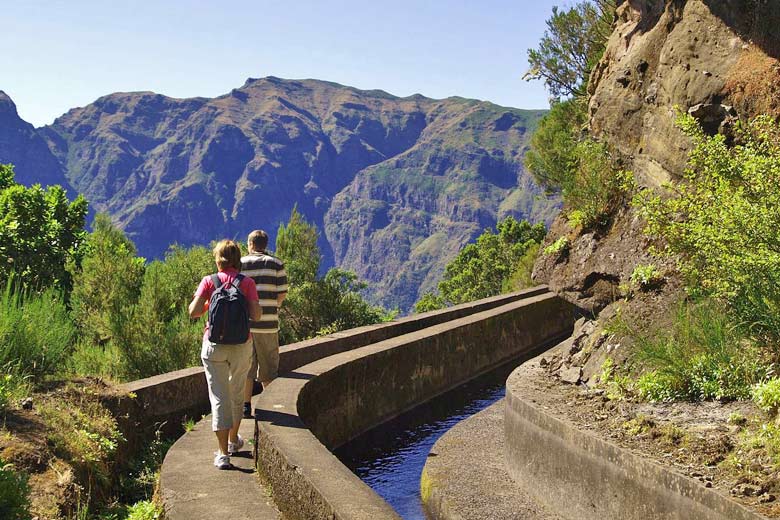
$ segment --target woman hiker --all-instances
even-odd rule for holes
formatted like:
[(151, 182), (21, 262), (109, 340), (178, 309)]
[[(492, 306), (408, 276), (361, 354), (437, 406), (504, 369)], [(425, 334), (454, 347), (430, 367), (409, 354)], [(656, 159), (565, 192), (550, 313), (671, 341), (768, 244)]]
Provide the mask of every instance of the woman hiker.
[(249, 328), (248, 319), (259, 320), (262, 315), (255, 283), (251, 278), (239, 274), (241, 267), (241, 252), (239, 246), (231, 240), (222, 240), (215, 247), (213, 251), (218, 272), (202, 279), (189, 306), (189, 317), (198, 318), (211, 308), (202, 343), (201, 355), (207, 381), (212, 415), (212, 427), (218, 442), (218, 450), (215, 454), (214, 465), (219, 469), (231, 469), (230, 456), (242, 448), (244, 441), (238, 434), (243, 412), (243, 392), (247, 373), (252, 363), (253, 346)]

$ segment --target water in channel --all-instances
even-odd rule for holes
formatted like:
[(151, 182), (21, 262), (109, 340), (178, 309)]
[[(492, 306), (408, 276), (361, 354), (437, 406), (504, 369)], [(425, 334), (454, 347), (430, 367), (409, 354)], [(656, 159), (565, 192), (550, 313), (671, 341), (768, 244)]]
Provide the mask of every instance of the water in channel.
[(425, 520), (420, 495), (420, 476), (427, 457), (436, 440), (457, 423), (498, 401), (505, 396), (505, 382), (508, 375), (526, 359), (516, 359), (429, 401), (398, 417), (375, 428), (337, 449), (334, 453), (340, 460), (385, 500), (406, 520)]

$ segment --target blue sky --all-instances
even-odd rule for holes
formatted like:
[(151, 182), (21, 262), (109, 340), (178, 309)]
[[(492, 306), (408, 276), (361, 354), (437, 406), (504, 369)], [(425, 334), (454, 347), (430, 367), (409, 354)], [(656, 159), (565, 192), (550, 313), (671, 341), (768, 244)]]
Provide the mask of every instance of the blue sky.
[(523, 81), (527, 48), (536, 46), (553, 5), (572, 5), (569, 0), (440, 0), (354, 1), (350, 0), (226, 1), (141, 0), (125, 2), (80, 0), (58, 1), (21, 0), (2, 2), (3, 28), (0, 32), (0, 87), (14, 99), (23, 118), (40, 127), (73, 107), (86, 105), (102, 95), (117, 91), (149, 90), (175, 97), (218, 96), (242, 85), (247, 77), (319, 78), (366, 89), (377, 88), (402, 96), (418, 93), (437, 98), (453, 95), (476, 98), (521, 108), (546, 108), (548, 99), (541, 83)]

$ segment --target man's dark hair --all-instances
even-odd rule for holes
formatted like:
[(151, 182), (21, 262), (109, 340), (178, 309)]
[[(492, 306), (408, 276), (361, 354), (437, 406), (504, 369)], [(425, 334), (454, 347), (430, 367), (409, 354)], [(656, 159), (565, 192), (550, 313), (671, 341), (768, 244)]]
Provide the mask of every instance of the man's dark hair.
[(266, 232), (262, 230), (254, 230), (249, 234), (248, 239), (248, 248), (252, 251), (257, 252), (261, 252), (265, 251), (268, 245), (268, 236)]

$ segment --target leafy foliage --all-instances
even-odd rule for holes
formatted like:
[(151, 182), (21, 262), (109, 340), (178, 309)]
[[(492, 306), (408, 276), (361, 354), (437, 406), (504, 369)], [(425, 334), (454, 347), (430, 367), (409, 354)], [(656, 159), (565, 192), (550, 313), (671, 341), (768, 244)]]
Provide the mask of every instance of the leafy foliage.
[(17, 472), (12, 464), (7, 464), (0, 458), (0, 518), (11, 520), (28, 520), (31, 516), (28, 511), (29, 505), (29, 500), (28, 496), (29, 490), (28, 479), (23, 473)]
[(780, 236), (777, 232), (780, 227), (780, 135), (780, 126), (767, 117), (760, 117), (736, 129), (736, 146), (729, 147), (723, 135), (708, 137), (692, 116), (682, 115), (678, 120), (680, 126), (694, 144), (684, 182), (668, 185), (670, 196), (664, 197), (644, 190), (634, 199), (648, 223), (647, 232), (652, 236), (663, 238), (665, 243), (662, 253), (674, 256), (692, 294), (715, 296), (729, 302), (739, 323), (770, 343), (780, 341)]
[(415, 307), (416, 312), (431, 310), (448, 305), (458, 304), (500, 294), (502, 292), (528, 287), (531, 283), (530, 274), (539, 244), (545, 236), (546, 231), (543, 224), (532, 225), (526, 221), (518, 221), (512, 217), (508, 217), (497, 224), (497, 232), (487, 229), (477, 238), (476, 242), (466, 245), (445, 268), (444, 276), (438, 287), (439, 295), (425, 294)]
[(81, 268), (74, 273), (75, 283), (72, 298), (73, 314), (83, 335), (72, 362), (77, 372), (106, 376), (117, 379), (142, 378), (198, 364), (198, 345), (202, 332), (202, 324), (190, 320), (185, 312), (187, 303), (201, 278), (215, 269), (211, 252), (204, 247), (183, 248), (173, 245), (163, 261), (154, 261), (145, 266), (143, 258), (137, 257), (134, 245), (105, 215), (97, 215), (92, 233), (87, 237)]
[(557, 239), (543, 250), (544, 255), (559, 255), (563, 253), (569, 249), (570, 245), (569, 239), (563, 235)]
[(780, 378), (774, 378), (756, 385), (752, 390), (751, 396), (753, 400), (760, 409), (774, 416), (775, 416), (780, 408)]
[(587, 137), (582, 130), (587, 118), (584, 104), (579, 100), (574, 99), (554, 104), (551, 110), (541, 121), (531, 140), (531, 147), (526, 156), (526, 166), (534, 176), (548, 191), (561, 193), (569, 211), (570, 221), (585, 228), (603, 224), (621, 199), (629, 174), (619, 169), (607, 146)]
[(199, 346), (203, 332), (203, 324), (199, 321), (191, 321), (186, 314), (186, 307), (197, 285), (203, 276), (216, 270), (211, 252), (207, 248), (197, 246), (187, 249), (175, 246), (167, 252), (164, 260), (151, 262), (146, 268), (138, 301), (116, 324), (117, 335), (115, 343), (123, 355), (125, 377), (136, 378), (146, 377), (199, 364)]
[(429, 292), (424, 294), (415, 304), (414, 309), (415, 313), (421, 313), (445, 308), (447, 304), (443, 297), (435, 293)]
[(586, 94), (587, 82), (591, 71), (603, 54), (607, 40), (611, 32), (611, 25), (614, 18), (615, 6), (614, 0), (585, 0), (568, 9), (562, 10), (554, 6), (552, 15), (546, 22), (547, 28), (537, 48), (528, 50), (528, 58), (530, 69), (524, 76), (528, 79), (543, 79), (548, 90), (554, 98), (574, 96), (583, 98)]
[(281, 335), (285, 343), (298, 341), (319, 335), (331, 333), (342, 330), (389, 320), (395, 315), (379, 307), (372, 306), (365, 301), (360, 293), (366, 287), (365, 283), (359, 281), (354, 273), (333, 267), (320, 279), (292, 287), (284, 304), (282, 318)]
[(163, 517), (163, 513), (161, 507), (154, 502), (149, 500), (145, 500), (136, 503), (129, 507), (128, 506), (127, 513), (128, 513), (127, 520), (157, 520)]
[(646, 289), (651, 287), (663, 278), (662, 274), (654, 264), (641, 264), (636, 266), (635, 266), (629, 278), (631, 284), (642, 289)]
[(64, 189), (57, 185), (44, 189), (39, 184), (28, 188), (15, 182), (12, 165), (0, 165), (0, 259), (0, 275), (7, 279), (13, 271), (26, 286), (40, 289), (55, 285), (67, 291), (70, 287), (70, 277), (65, 265), (77, 256), (79, 245), (83, 237), (87, 205), (85, 198), (78, 196), (72, 203), (68, 200)]
[(554, 6), (552, 16), (547, 22), (547, 29), (537, 49), (530, 49), (528, 55), (530, 70), (525, 76), (530, 79), (543, 79), (552, 97), (550, 112), (543, 117), (531, 139), (530, 148), (525, 157), (526, 166), (540, 184), (550, 192), (561, 192), (572, 223), (576, 227), (588, 228), (606, 224), (619, 199), (625, 173), (620, 171), (607, 146), (590, 138), (587, 132), (587, 83), (592, 69), (602, 56), (610, 33), (616, 6), (614, 0), (585, 0), (564, 11)]

